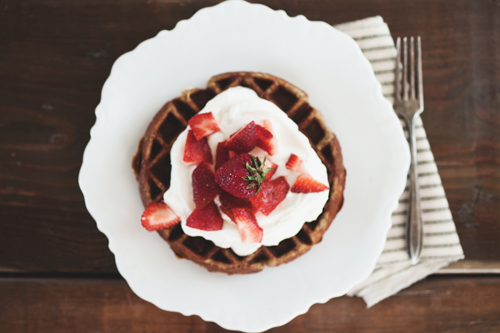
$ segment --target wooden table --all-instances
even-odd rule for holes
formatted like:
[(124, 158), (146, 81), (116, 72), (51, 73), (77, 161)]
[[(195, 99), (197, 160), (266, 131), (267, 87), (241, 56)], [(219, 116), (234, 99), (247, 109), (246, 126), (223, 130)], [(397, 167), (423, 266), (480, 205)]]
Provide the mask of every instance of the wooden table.
[[(101, 89), (116, 58), (163, 29), (172, 29), (179, 20), (191, 17), (198, 9), (219, 2), (208, 0), (121, 1), (111, 0), (67, 1), (63, 0), (21, 1), (1, 0), (0, 9), (0, 332), (223, 332), (223, 328), (195, 317), (162, 311), (137, 297), (118, 273), (105, 236), (98, 231), (94, 221), (87, 211), (77, 182), (83, 151), (89, 139), (89, 131), (95, 121), (94, 110), (100, 99)], [(328, 332), (332, 331), (409, 332), (435, 331), (472, 332), (500, 331), (500, 277), (500, 234), (500, 3), (494, 0), (417, 1), (380, 0), (372, 1), (269, 0), (263, 2), (274, 9), (283, 9), (291, 16), (302, 14), (311, 19), (335, 24), (381, 14), (395, 36), (422, 35), (426, 109), (423, 119), (467, 259), (414, 285), (368, 310), (361, 299), (342, 297), (312, 307), (309, 312), (271, 332)]]

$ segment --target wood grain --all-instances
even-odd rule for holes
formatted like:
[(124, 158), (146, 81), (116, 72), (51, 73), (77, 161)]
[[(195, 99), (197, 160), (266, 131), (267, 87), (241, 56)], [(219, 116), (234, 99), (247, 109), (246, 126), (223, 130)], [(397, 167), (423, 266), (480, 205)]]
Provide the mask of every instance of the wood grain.
[[(137, 297), (122, 279), (9, 279), (0, 279), (0, 326), (4, 332), (72, 332), (76, 330), (80, 332), (163, 332), (167, 333), (200, 332), (213, 333), (227, 331), (213, 323), (205, 322), (197, 316), (186, 317), (177, 313), (163, 311)], [(431, 277), (367, 310), (362, 299), (345, 297), (333, 299), (324, 304), (314, 304), (307, 313), (296, 318), (284, 326), (269, 330), (274, 333), (283, 332), (291, 333), (306, 332), (480, 332), (492, 332), (500, 330), (500, 282), (498, 278), (484, 277), (471, 278), (467, 277), (451, 278)]]
[(496, 274), (500, 274), (500, 262), (494, 261), (482, 261), (464, 260), (460, 260), (449, 265), (441, 269), (434, 274)]
[[(172, 29), (179, 20), (189, 18), (199, 9), (219, 2), (204, 0), (124, 1), (108, 0), (74, 1), (52, 0), (3, 1), (0, 6), (0, 272), (34, 273), (117, 274), (114, 258), (107, 247), (107, 239), (98, 231), (92, 218), (87, 212), (77, 179), (84, 149), (89, 139), (89, 131), (95, 120), (94, 109), (99, 102), (101, 88), (116, 58), (164, 29)], [(283, 9), (291, 16), (302, 14), (312, 20), (320, 20), (335, 24), (380, 14), (387, 21), (394, 36), (421, 34), (423, 40), (425, 97), (426, 111), (423, 115), (424, 124), (435, 156), (466, 257), (473, 260), (500, 261), (500, 115), (500, 7), (498, 1), (481, 0), (475, 1), (458, 0), (449, 2), (429, 0), (415, 2), (391, 0), (363, 1), (271, 0), (262, 2), (274, 9)]]

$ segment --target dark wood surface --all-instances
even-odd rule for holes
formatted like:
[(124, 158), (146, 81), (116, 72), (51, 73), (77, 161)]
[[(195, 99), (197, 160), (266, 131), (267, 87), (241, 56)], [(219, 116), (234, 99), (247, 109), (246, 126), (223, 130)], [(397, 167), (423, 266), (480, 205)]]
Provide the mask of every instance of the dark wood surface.
[[(0, 325), (4, 332), (38, 332), (42, 333), (63, 332), (153, 332), (178, 333), (199, 332), (228, 332), (215, 324), (204, 321), (197, 316), (186, 317), (177, 313), (163, 311), (137, 297), (123, 280), (109, 279), (0, 279), (0, 294), (10, 301), (0, 303)], [(324, 332), (500, 332), (500, 285), (497, 277), (441, 277), (433, 276), (369, 309), (361, 299), (346, 297), (333, 299), (324, 304), (313, 305), (307, 313), (297, 317), (286, 325), (267, 331), (277, 333)]]
[[(0, 0), (0, 276), (0, 331), (69, 331), (81, 325), (88, 331), (113, 331), (114, 327), (138, 331), (213, 332), (223, 331), (216, 325), (198, 319), (160, 311), (135, 296), (119, 276), (105, 236), (98, 231), (94, 221), (88, 213), (77, 180), (84, 148), (90, 138), (89, 131), (95, 121), (94, 111), (100, 99), (100, 91), (116, 58), (164, 29), (172, 29), (179, 20), (190, 17), (199, 9), (219, 2), (206, 0), (120, 1), (115, 0), (67, 1), (62, 0), (22, 1)], [(423, 119), (467, 260), (500, 263), (500, 3), (492, 0), (422, 1), (379, 0), (373, 1), (271, 0), (262, 2), (274, 9), (283, 9), (291, 16), (302, 14), (312, 20), (319, 20), (334, 24), (381, 14), (395, 36), (421, 34), (423, 42), (423, 61), (426, 109)], [(313, 307), (310, 312), (277, 331), (381, 331), (385, 328), (397, 330), (409, 325), (416, 331), (427, 329), (438, 331), (500, 331), (498, 306), (500, 299), (500, 279), (493, 276), (487, 278), (442, 276), (419, 283), (368, 311), (359, 299), (341, 298)], [(68, 317), (57, 315), (65, 312), (73, 313)], [(388, 315), (395, 320), (387, 323)]]

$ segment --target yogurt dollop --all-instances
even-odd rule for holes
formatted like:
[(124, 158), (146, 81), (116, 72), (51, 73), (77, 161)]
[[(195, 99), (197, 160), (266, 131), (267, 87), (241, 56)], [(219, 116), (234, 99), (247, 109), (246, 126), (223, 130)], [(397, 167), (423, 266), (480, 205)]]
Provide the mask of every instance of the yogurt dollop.
[[(271, 246), (278, 245), (280, 241), (293, 236), (299, 232), (305, 222), (314, 221), (321, 213), (329, 195), (329, 190), (317, 193), (296, 193), (288, 192), (286, 197), (268, 217), (257, 211), (255, 216), (259, 225), (263, 230), (263, 239), (261, 243), (242, 243), (237, 225), (227, 216), (221, 212), (224, 221), (222, 230), (214, 231), (205, 231), (186, 226), (186, 220), (195, 208), (191, 178), (192, 173), (196, 166), (190, 166), (183, 162), (184, 148), (189, 128), (179, 135), (171, 150), (171, 184), (169, 189), (164, 195), (164, 200), (181, 219), (181, 225), (184, 232), (190, 236), (200, 236), (215, 243), (218, 247), (231, 248), (237, 254), (241, 256), (248, 255), (254, 252), (262, 245)], [(222, 131), (213, 134), (208, 137), (208, 143), (215, 161), (217, 143), (229, 139), (230, 135), (252, 121), (259, 123), (266, 119), (271, 122), (273, 129), (273, 135), (277, 138), (278, 146), (278, 154), (270, 156), (263, 150), (257, 147), (249, 153), (255, 156), (259, 156), (262, 161), (264, 156), (279, 166), (273, 178), (284, 176), (291, 188), (299, 174), (308, 173), (318, 181), (328, 185), (327, 170), (309, 143), (308, 139), (298, 130), (298, 126), (281, 110), (271, 102), (260, 98), (253, 90), (242, 87), (233, 87), (214, 97), (199, 113), (211, 112)], [(303, 159), (302, 169), (298, 172), (289, 171), (285, 166), (292, 152)], [(219, 207), (218, 196), (215, 201)]]

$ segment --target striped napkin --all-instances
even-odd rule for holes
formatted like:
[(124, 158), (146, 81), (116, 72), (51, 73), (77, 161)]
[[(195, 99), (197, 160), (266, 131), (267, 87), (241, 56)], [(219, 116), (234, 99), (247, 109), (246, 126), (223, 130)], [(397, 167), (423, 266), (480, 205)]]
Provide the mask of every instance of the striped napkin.
[[(417, 156), (424, 227), (423, 247), (420, 262), (416, 265), (411, 265), (406, 249), (406, 225), (409, 202), (409, 196), (408, 185), (400, 198), (398, 208), (392, 213), (392, 227), (388, 233), (386, 245), (376, 264), (375, 270), (367, 279), (353, 288), (347, 295), (355, 295), (363, 298), (369, 307), (420, 280), (453, 262), (465, 258), (456, 230), (437, 168), (421, 119), (419, 117), (416, 124)], [(393, 39), (387, 25), (380, 16), (377, 16), (336, 26), (334, 27), (350, 36), (357, 42), (365, 56), (370, 62), (377, 78), (381, 84), (383, 94), (390, 102), (394, 103), (396, 51)], [(401, 123), (408, 138), (406, 125)]]

